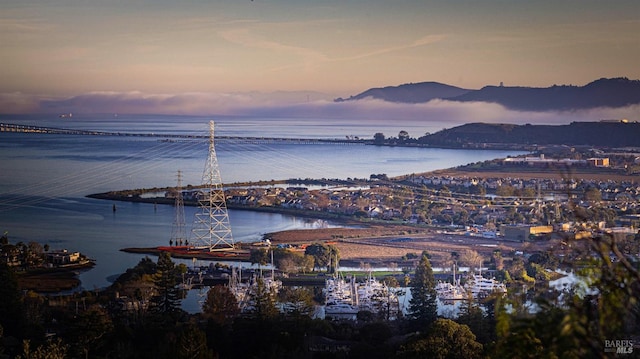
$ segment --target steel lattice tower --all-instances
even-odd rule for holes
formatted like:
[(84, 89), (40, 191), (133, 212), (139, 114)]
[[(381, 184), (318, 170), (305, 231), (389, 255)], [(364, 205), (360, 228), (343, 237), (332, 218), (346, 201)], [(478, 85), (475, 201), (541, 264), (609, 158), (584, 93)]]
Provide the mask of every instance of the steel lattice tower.
[(198, 248), (208, 249), (209, 251), (220, 250), (234, 249), (234, 245), (226, 203), (214, 143), (214, 121), (209, 121), (209, 146), (208, 157), (203, 174), (202, 181), (203, 188), (200, 192), (198, 198), (199, 210), (195, 216), (195, 222), (192, 231), (192, 237), (195, 243)]
[(186, 245), (187, 244), (187, 240), (185, 228), (185, 223), (184, 204), (182, 192), (182, 172), (179, 170), (177, 173), (177, 184), (175, 200), (174, 204), (175, 208), (175, 217), (174, 222), (172, 227), (172, 231), (171, 240), (176, 246), (183, 243)]

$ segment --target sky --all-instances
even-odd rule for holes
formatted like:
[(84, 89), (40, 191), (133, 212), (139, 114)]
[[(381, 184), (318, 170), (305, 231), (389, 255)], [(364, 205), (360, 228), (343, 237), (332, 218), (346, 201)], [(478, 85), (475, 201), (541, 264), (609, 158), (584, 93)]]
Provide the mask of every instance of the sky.
[[(557, 1), (480, 0), (441, 1), (421, 0), (363, 0), (315, 1), (265, 0), (207, 0), (177, 1), (155, 0), (3, 0), (0, 6), (0, 113), (45, 112), (65, 108), (89, 112), (154, 112), (190, 114), (231, 114), (254, 113), (262, 108), (277, 109), (313, 103), (313, 110), (321, 107), (324, 112), (341, 112), (330, 100), (357, 94), (371, 88), (427, 81), (435, 81), (473, 90), (490, 85), (548, 87), (557, 84), (583, 85), (603, 77), (640, 78), (640, 1), (561, 0)], [(344, 111), (354, 111), (353, 104), (347, 104)]]

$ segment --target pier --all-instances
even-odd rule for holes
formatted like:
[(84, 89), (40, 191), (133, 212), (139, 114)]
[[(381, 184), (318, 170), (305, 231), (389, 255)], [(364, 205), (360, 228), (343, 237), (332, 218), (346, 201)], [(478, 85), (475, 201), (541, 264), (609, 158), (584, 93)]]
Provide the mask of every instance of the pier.
[[(137, 133), (84, 130), (46, 127), (27, 125), (0, 123), (0, 132), (21, 133), (47, 134), (66, 135), (97, 136), (114, 136), (158, 138), (169, 142), (193, 140), (207, 140), (210, 136), (204, 135), (170, 134), (156, 133)], [(374, 140), (358, 139), (351, 138), (337, 139), (309, 138), (288, 138), (266, 137), (225, 136), (215, 136), (216, 141), (229, 142), (236, 142), (256, 144), (284, 143), (297, 144), (372, 144)]]

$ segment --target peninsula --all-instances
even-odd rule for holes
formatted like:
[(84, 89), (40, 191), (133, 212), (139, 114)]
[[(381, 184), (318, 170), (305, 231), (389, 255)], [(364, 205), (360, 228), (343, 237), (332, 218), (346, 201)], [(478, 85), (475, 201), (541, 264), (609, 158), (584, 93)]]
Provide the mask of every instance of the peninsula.
[[(263, 239), (290, 248), (301, 248), (313, 242), (331, 243), (339, 248), (344, 264), (371, 263), (378, 265), (402, 262), (407, 253), (419, 253), (425, 249), (434, 255), (434, 262), (446, 261), (448, 254), (471, 246), (487, 256), (497, 246), (510, 251), (521, 251), (523, 246), (556, 246), (558, 241), (525, 242), (496, 235), (512, 224), (539, 226), (545, 223), (571, 220), (576, 207), (569, 198), (586, 201), (600, 201), (602, 209), (589, 215), (599, 218), (610, 218), (607, 211), (616, 211), (620, 217), (626, 213), (619, 210), (620, 200), (637, 197), (637, 165), (633, 156), (602, 152), (601, 161), (575, 160), (593, 153), (593, 149), (565, 148), (565, 152), (550, 152), (516, 158), (498, 159), (449, 169), (390, 178), (385, 175), (373, 175), (368, 179), (361, 179), (312, 181), (314, 185), (322, 184), (320, 189), (310, 189), (300, 180), (278, 181), (271, 186), (225, 185), (227, 207), (233, 209), (276, 212), (322, 219), (343, 224), (345, 228), (289, 231), (265, 234)], [(173, 204), (178, 191), (171, 187), (160, 189), (117, 191), (92, 195), (90, 197), (110, 200)], [(199, 254), (177, 245), (170, 250), (174, 256), (189, 258), (203, 256), (219, 259), (249, 260), (252, 244), (241, 244), (235, 253)], [(198, 187), (190, 186), (181, 192), (185, 205), (197, 205)], [(153, 253), (158, 248), (130, 248), (126, 251)], [(573, 229), (569, 228), (557, 238), (570, 235)], [(629, 203), (625, 208), (632, 211), (636, 203)], [(550, 233), (541, 237), (553, 238)], [(609, 226), (617, 225), (610, 219)]]
[(381, 133), (377, 133), (374, 137), (373, 143), (377, 145), (412, 146), (442, 148), (502, 149), (537, 151), (546, 147), (559, 146), (567, 147), (576, 146), (585, 146), (599, 148), (609, 148), (640, 147), (640, 122), (622, 119), (593, 122), (575, 122), (565, 125), (530, 125), (471, 123), (439, 131), (432, 134), (428, 133), (418, 138), (411, 138), (407, 132), (400, 132), (397, 137), (386, 137)]

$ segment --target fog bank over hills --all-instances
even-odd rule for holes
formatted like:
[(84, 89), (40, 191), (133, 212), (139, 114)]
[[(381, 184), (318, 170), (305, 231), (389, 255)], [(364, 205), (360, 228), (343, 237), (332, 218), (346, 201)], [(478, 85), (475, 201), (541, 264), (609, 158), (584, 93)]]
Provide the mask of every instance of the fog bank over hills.
[[(433, 82), (367, 90), (361, 96), (339, 101), (332, 100), (332, 95), (308, 91), (262, 93), (258, 92), (236, 93), (199, 93), (153, 94), (138, 92), (94, 92), (63, 98), (44, 97), (17, 93), (0, 93), (0, 114), (45, 114), (53, 116), (64, 113), (91, 114), (153, 114), (210, 116), (213, 120), (218, 116), (244, 116), (256, 118), (333, 119), (362, 123), (374, 128), (376, 121), (399, 121), (422, 125), (430, 132), (474, 122), (525, 124), (567, 124), (578, 121), (595, 121), (627, 118), (631, 121), (640, 121), (640, 81), (621, 78), (606, 80), (599, 80), (585, 86), (558, 86), (540, 89), (521, 87), (486, 87), (480, 90), (469, 90)], [(569, 109), (557, 103), (579, 104)], [(534, 99), (523, 104), (517, 102), (528, 98)], [(546, 104), (546, 109), (542, 109), (536, 104)], [(499, 103), (511, 101), (511, 105)], [(453, 98), (440, 99), (446, 95)]]
[(359, 100), (370, 98), (392, 102), (409, 103), (420, 103), (438, 99), (459, 102), (483, 102), (499, 104), (509, 109), (524, 111), (564, 111), (596, 108), (601, 107), (617, 108), (636, 104), (640, 104), (640, 80), (631, 80), (627, 78), (622, 77), (608, 79), (602, 78), (583, 86), (565, 85), (555, 85), (545, 88), (498, 86), (486, 86), (479, 90), (471, 90), (434, 82), (426, 82), (370, 89), (347, 99), (337, 98), (336, 102)]

